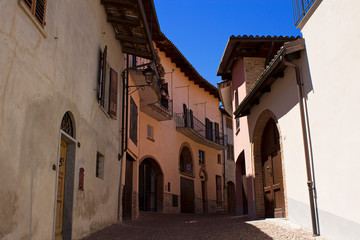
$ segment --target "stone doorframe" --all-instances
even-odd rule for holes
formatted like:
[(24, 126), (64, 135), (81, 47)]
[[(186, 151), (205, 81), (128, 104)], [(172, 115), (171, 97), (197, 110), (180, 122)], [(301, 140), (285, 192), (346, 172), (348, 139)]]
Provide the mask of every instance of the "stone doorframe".
[(261, 144), (263, 132), (267, 123), (272, 118), (276, 124), (277, 129), (279, 134), (280, 152), (281, 156), (282, 174), (283, 180), (284, 193), (285, 217), (288, 217), (288, 207), (287, 202), (285, 170), (284, 165), (284, 160), (282, 138), (281, 133), (278, 121), (274, 113), (268, 109), (266, 109), (261, 113), (257, 119), (253, 132), (251, 141), (252, 155), (251, 153), (253, 167), (254, 171), (254, 182), (255, 198), (256, 218), (264, 218), (265, 216), (264, 192), (263, 185), (262, 160), (261, 151)]
[(58, 181), (59, 173), (60, 153), (61, 145), (61, 141), (65, 141), (67, 144), (67, 151), (66, 153), (67, 157), (65, 175), (64, 199), (63, 218), (63, 240), (72, 239), (72, 231), (73, 209), (73, 205), (75, 182), (75, 168), (76, 146), (77, 142), (75, 138), (75, 124), (73, 116), (71, 112), (67, 112), (71, 118), (73, 125), (73, 136), (69, 135), (68, 133), (61, 129), (59, 133), (58, 148), (57, 159), (56, 164), (53, 165), (53, 170), (56, 170), (54, 201), (53, 234), (52, 239), (55, 239), (56, 218), (57, 204)]

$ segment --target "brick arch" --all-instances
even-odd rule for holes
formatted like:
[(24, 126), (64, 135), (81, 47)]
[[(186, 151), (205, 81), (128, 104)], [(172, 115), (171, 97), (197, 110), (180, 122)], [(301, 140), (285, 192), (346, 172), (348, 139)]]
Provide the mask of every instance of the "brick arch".
[(275, 122), (276, 126), (279, 136), (279, 140), (281, 157), (282, 173), (284, 190), (285, 210), (285, 215), (287, 212), (287, 205), (286, 196), (284, 168), (283, 153), (280, 127), (277, 119), (274, 113), (268, 109), (266, 109), (258, 116), (253, 132), (251, 141), (252, 149), (252, 160), (255, 178), (254, 182), (255, 188), (255, 198), (256, 214), (256, 218), (264, 218), (265, 216), (264, 192), (263, 183), (262, 160), (262, 153), (261, 144), (264, 131), (267, 123), (271, 118)]

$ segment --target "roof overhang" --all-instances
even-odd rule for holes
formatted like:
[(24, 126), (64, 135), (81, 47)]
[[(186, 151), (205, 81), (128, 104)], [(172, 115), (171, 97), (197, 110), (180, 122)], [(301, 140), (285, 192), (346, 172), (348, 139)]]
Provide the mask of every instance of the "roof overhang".
[(299, 37), (278, 36), (280, 37), (274, 36), (275, 37), (267, 36), (245, 36), (231, 36), (228, 41), (221, 60), (217, 71), (217, 75), (222, 77), (223, 80), (228, 80), (232, 79), (232, 68), (234, 63), (239, 59), (245, 57), (261, 57), (266, 59), (266, 66), (270, 61), (274, 57), (276, 53), (285, 42), (296, 40)]
[(300, 58), (300, 51), (305, 49), (305, 44), (304, 39), (300, 38), (295, 41), (285, 43), (280, 49), (268, 66), (257, 80), (246, 96), (234, 112), (235, 118), (241, 117), (250, 114), (251, 108), (255, 105), (259, 104), (260, 99), (264, 93), (271, 91), (271, 85), (280, 77), (284, 77), (284, 70), (286, 69), (286, 65), (282, 61), (282, 57), (288, 60), (292, 60)]
[[(148, 59), (154, 59), (155, 55), (152, 40), (151, 33), (149, 29), (148, 22), (144, 6), (142, 0), (101, 0), (101, 4), (103, 4), (107, 15), (107, 21), (113, 25), (116, 37), (120, 41), (123, 52), (133, 55)], [(143, 1), (148, 5), (153, 5), (153, 0), (147, 0)], [(152, 8), (147, 9), (149, 15), (152, 15)]]

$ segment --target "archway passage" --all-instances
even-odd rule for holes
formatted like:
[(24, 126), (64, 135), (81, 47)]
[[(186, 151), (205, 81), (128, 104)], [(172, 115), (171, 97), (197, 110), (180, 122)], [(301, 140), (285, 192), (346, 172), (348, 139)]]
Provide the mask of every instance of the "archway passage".
[(262, 135), (261, 144), (261, 156), (262, 170), (264, 193), (265, 217), (271, 218), (274, 217), (285, 217), (285, 206), (284, 195), (283, 178), (281, 157), (280, 150), (279, 133), (275, 122), (271, 117), (266, 124)]
[(227, 209), (229, 213), (235, 213), (236, 211), (236, 203), (235, 188), (235, 184), (233, 182), (229, 181), (228, 183), (227, 181), (227, 203), (228, 209)]
[(140, 164), (139, 169), (139, 211), (162, 211), (163, 207), (163, 184), (164, 186), (163, 178), (163, 174), (160, 167), (155, 160), (151, 159), (152, 158), (147, 158)]
[(193, 159), (190, 148), (188, 146), (184, 146), (181, 150), (179, 158), (180, 158), (179, 165), (180, 173), (187, 176), (188, 177), (180, 177), (180, 188), (181, 212), (184, 213), (194, 213), (195, 207), (195, 203), (194, 180), (190, 178), (194, 178), (193, 165), (194, 167), (193, 160)]

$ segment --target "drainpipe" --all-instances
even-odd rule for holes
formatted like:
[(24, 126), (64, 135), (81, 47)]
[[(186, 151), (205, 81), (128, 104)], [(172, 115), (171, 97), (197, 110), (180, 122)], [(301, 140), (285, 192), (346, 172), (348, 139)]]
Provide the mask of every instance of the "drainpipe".
[(281, 56), (282, 63), (286, 65), (295, 69), (297, 86), (298, 90), (299, 106), (301, 118), (302, 131), (304, 147), (305, 155), (306, 166), (307, 176), (307, 184), (309, 192), (310, 207), (311, 213), (313, 233), (314, 236), (319, 236), (320, 234), (319, 221), (317, 204), (315, 179), (313, 158), (309, 124), (307, 106), (306, 99), (304, 102), (304, 97), (302, 88), (302, 84), (300, 72), (298, 65), (287, 61), (285, 57)]
[[(226, 151), (227, 150), (223, 149), (223, 182), (224, 180), (223, 189), (223, 198), (225, 201), (225, 192), (224, 190), (225, 188), (227, 193), (226, 184), (226, 165), (225, 167), (226, 162), (225, 162), (226, 160), (225, 155)], [(224, 116), (225, 116), (220, 110), (221, 114), (221, 121), (223, 137), (223, 143), (225, 147), (225, 132), (224, 128), (225, 130), (224, 123)], [(224, 201), (224, 208), (226, 203)], [(225, 208), (224, 209), (225, 211)]]
[[(127, 87), (128, 71), (122, 73), (122, 103), (121, 118), (122, 120), (120, 133), (121, 137), (120, 145), (121, 144), (119, 157), (120, 159), (120, 175), (119, 179), (118, 198), (117, 221), (118, 220), (119, 222), (121, 218), (120, 213), (121, 206), (122, 192), (122, 177), (123, 165), (124, 153), (126, 150), (127, 146), (127, 134), (125, 134), (126, 138), (124, 138), (124, 133), (127, 133), (127, 122), (125, 128), (125, 114), (125, 110), (127, 114), (127, 96), (128, 92), (127, 91)], [(129, 66), (129, 56), (127, 53), (126, 62), (126, 68), (130, 67)], [(126, 102), (126, 107), (125, 104), (125, 100)], [(124, 146), (125, 143), (125, 148)]]

